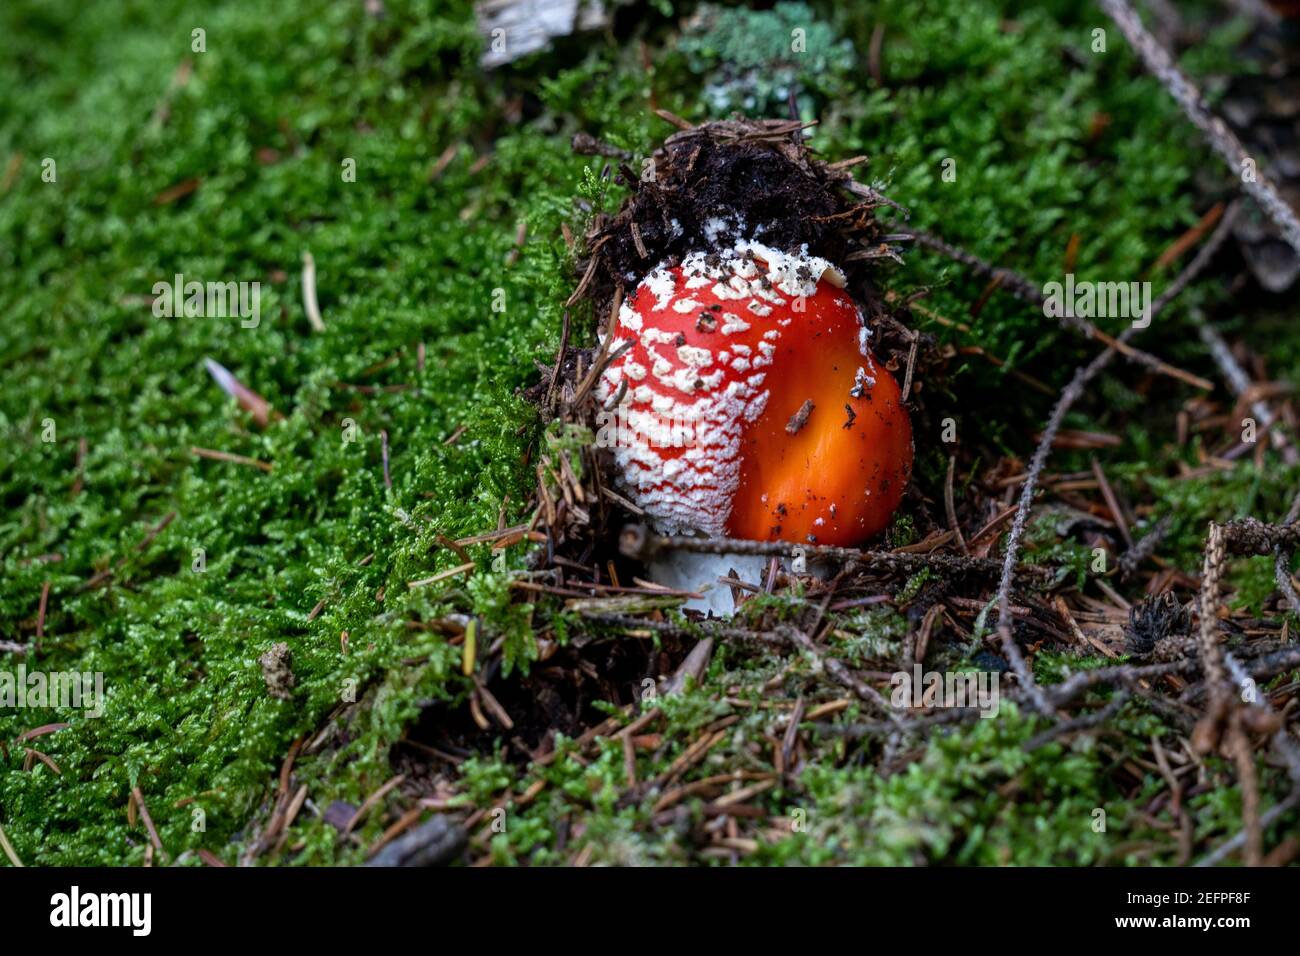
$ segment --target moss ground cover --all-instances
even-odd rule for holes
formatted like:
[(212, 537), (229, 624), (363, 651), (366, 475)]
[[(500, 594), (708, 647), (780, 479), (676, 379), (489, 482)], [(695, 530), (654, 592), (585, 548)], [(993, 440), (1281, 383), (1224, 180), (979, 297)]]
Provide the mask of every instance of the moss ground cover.
[[(1037, 279), (1062, 273), (1072, 235), (1080, 278), (1141, 273), (1206, 209), (1192, 182), (1207, 154), (1152, 81), (1138, 78), (1117, 35), (1104, 56), (1089, 51), (1091, 20), (1067, 6), (902, 1), (729, 13), (683, 33), (660, 3), (631, 42), (597, 33), (487, 76), (476, 67), (480, 42), (468, 3), (385, 1), (382, 18), (357, 3), (17, 2), (0, 9), (0, 369), (0, 639), (32, 650), (0, 655), (0, 667), (103, 673), (108, 697), (102, 718), (51, 708), (0, 709), (0, 825), (29, 864), (140, 864), (148, 841), (127, 805), (138, 786), (171, 858), (203, 848), (232, 863), (250, 839), (289, 747), (328, 724), (354, 692), (361, 701), (331, 746), (297, 765), (312, 801), (271, 863), (357, 862), (392, 819), (376, 812), (346, 841), (313, 810), (363, 799), (394, 774), (393, 745), (428, 706), (461, 710), (472, 683), (460, 673), (462, 650), (419, 624), (453, 613), (478, 614), (525, 672), (542, 628), (564, 640), (567, 621), (508, 599), (508, 569), (524, 563), (522, 544), (495, 567), (487, 545), (468, 547), (475, 571), (411, 588), (463, 561), (439, 543), (527, 520), (540, 422), (519, 393), (554, 356), (573, 273), (561, 225), (580, 235), (590, 214), (620, 199), (600, 160), (573, 155), (569, 139), (583, 129), (641, 158), (666, 131), (649, 101), (696, 121), (726, 99), (738, 109), (767, 109), (795, 81), (818, 148), (830, 157), (870, 156), (870, 178), (911, 210), (913, 222)], [(805, 810), (809, 828), (765, 841), (754, 862), (1116, 863), (1168, 860), (1141, 808), (1157, 778), (1120, 791), (1106, 767), (1165, 731), (1150, 713), (1127, 713), (1114, 741), (1022, 750), (1034, 722), (1013, 712), (931, 742), (905, 770), (884, 776), (835, 736), (819, 737), (809, 772), (760, 796), (775, 815)], [(488, 740), (445, 783), (450, 808), (509, 806), (514, 823), (484, 847), (498, 863), (560, 863), (585, 844), (592, 862), (680, 862), (697, 859), (673, 827), (652, 826), (654, 808), (618, 801), (624, 755), (616, 743), (601, 744), (595, 760), (563, 756), (537, 772), (506, 759), (503, 742)], [(922, 324), (942, 342), (983, 349), (1006, 367), (972, 359), (934, 391), (935, 410), (965, 408), (958, 425), (983, 447), (1024, 456), (1052, 398), (1008, 394), (1007, 368), (1022, 369), (1058, 388), (1086, 346), (1009, 297), (996, 296), (971, 320), (983, 283), (920, 250), (882, 273), (882, 286), (903, 295), (928, 287), (927, 309), (969, 325)], [(1168, 420), (1129, 414), (1144, 402), (1122, 372), (1070, 424), (1125, 429), (1111, 478), (1174, 513), (1178, 564), (1194, 572), (1205, 520), (1283, 511), (1296, 474), (1274, 464), (1186, 482), (1160, 478), (1196, 452), (1168, 444)], [(721, 650), (696, 688), (665, 705), (665, 737), (685, 740), (728, 713), (725, 701), (807, 662)], [(236, 316), (155, 317), (150, 290), (179, 272), (188, 280), (261, 283), (260, 322), (250, 329)], [(736, 36), (783, 37), (805, 22), (819, 54), (815, 68), (740, 59)], [(211, 382), (203, 361), (219, 361), (281, 414), (262, 429)], [(706, 766), (743, 770), (764, 730), (755, 705)], [(257, 658), (279, 641), (289, 646), (296, 683), (289, 701), (268, 696)], [(1200, 831), (1224, 834), (1239, 825), (1239, 795), (1230, 790), (1198, 795)], [(299, 289), (304, 252), (313, 256), (325, 331), (313, 333)], [(1169, 332), (1167, 358), (1213, 375), (1192, 334)], [(1220, 294), (1195, 288), (1170, 315), (1179, 328)], [(889, 640), (878, 619), (847, 622), (853, 641)], [(871, 35), (884, 25), (879, 83), (866, 67)], [(1089, 828), (1094, 807), (1111, 807), (1110, 836)], [(258, 460), (264, 468), (194, 454), (195, 447)], [(939, 468), (932, 439), (918, 435), (918, 460)], [(1278, 341), (1277, 363), (1295, 369), (1294, 343)], [(17, 744), (19, 734), (56, 722), (69, 726)], [(519, 799), (539, 774), (548, 783), (541, 798)], [(1232, 39), (1225, 31), (1205, 47), (1207, 62)]]

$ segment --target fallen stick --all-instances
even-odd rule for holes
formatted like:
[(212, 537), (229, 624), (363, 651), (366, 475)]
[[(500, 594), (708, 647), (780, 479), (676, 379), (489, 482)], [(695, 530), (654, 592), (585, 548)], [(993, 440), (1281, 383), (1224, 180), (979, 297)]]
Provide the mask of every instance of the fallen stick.
[[(997, 288), (1005, 289), (1017, 298), (1041, 309), (1046, 301), (1042, 291), (1029, 279), (1010, 269), (994, 266), (974, 254), (953, 245), (934, 234), (919, 230), (909, 234), (917, 243), (971, 268), (976, 274), (990, 278)], [(1123, 341), (1107, 334), (1085, 319), (1072, 316), (1063, 316), (1062, 324), (1089, 338), (1116, 349), (1128, 359), (1159, 374), (1174, 378), (1203, 391), (1212, 391), (1212, 382), (1171, 365), (1152, 354), (1135, 348)]]
[(199, 457), (255, 467), (267, 473), (273, 471), (273, 464), (240, 455), (217, 450), (198, 447), (191, 447), (191, 453)]
[[(1109, 364), (1118, 351), (1109, 345), (1087, 365), (1079, 368), (1062, 393), (1048, 420), (1026, 474), (1011, 530), (1008, 536), (996, 603), (998, 610), (998, 633), (1004, 652), (1035, 706), (1043, 714), (1051, 713), (1046, 700), (1038, 690), (1010, 630), (1010, 591), (1019, 549), (1038, 482), (1055, 437), (1069, 409), (1083, 394), (1088, 383)], [(1228, 236), (1239, 207), (1234, 204), (1224, 215), (1218, 225), (1194, 258), (1152, 305), (1150, 315), (1152, 321), (1208, 264)], [(1119, 341), (1123, 342), (1137, 334), (1140, 328), (1131, 325), (1120, 334)]]
[[(990, 559), (948, 554), (866, 551), (852, 548), (793, 543), (781, 541), (757, 541), (718, 537), (658, 536), (641, 525), (625, 525), (620, 535), (619, 544), (621, 554), (637, 560), (646, 561), (662, 551), (682, 551), (709, 554), (744, 555), (767, 557), (796, 557), (796, 549), (807, 559), (823, 559), (839, 561), (855, 561), (865, 566), (882, 566), (889, 570), (911, 572), (928, 567), (952, 574), (961, 573), (996, 574), (999, 567), (998, 562)], [(1037, 566), (1016, 569), (1024, 578), (1045, 583), (1054, 576), (1051, 569)]]
[(20, 868), (25, 867), (8, 839), (2, 826), (0, 826), (0, 847), (13, 866)]
[[(1233, 393), (1242, 399), (1251, 389), (1253, 384), (1233, 355), (1228, 345), (1213, 327), (1205, 322), (1199, 322), (1198, 332)], [(1275, 449), (1279, 450), (1288, 466), (1295, 464), (1300, 460), (1294, 447), (1281, 429), (1280, 424), (1270, 408), (1259, 398), (1250, 403), (1250, 411), (1268, 433)]]
[(166, 852), (143, 797), (141, 790), (138, 785), (131, 788), (131, 795), (143, 821), (152, 844), (165, 859)]
[(320, 333), (326, 331), (318, 304), (316, 286), (316, 270), (313, 255), (308, 251), (303, 254), (302, 288), (305, 310), (309, 321), (314, 331)]
[(1120, 29), (1149, 72), (1159, 80), (1192, 123), (1199, 129), (1241, 182), (1243, 190), (1254, 199), (1280, 229), (1285, 240), (1300, 254), (1300, 217), (1282, 198), (1277, 189), (1247, 153), (1242, 144), (1222, 120), (1208, 109), (1200, 91), (1176, 65), (1169, 54), (1145, 28), (1139, 16), (1126, 0), (1100, 0), (1100, 6)]

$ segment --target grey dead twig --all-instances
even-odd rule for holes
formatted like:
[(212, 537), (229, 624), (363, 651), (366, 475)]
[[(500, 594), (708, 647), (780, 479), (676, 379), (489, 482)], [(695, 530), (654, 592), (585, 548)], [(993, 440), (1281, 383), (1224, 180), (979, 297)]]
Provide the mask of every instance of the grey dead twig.
[[(1255, 687), (1254, 679), (1232, 654), (1220, 646), (1217, 613), (1223, 571), (1229, 554), (1266, 554), (1295, 545), (1300, 529), (1288, 524), (1270, 525), (1249, 517), (1224, 524), (1212, 523), (1207, 538), (1200, 596), (1199, 661), (1209, 687), (1206, 714), (1193, 733), (1193, 745), (1205, 753), (1219, 748), (1220, 742), (1234, 762), (1242, 792), (1243, 831), (1229, 843), (1242, 849), (1246, 865), (1259, 865), (1263, 856), (1262, 843), (1266, 815), (1261, 815), (1258, 777), (1248, 731), (1271, 724), (1276, 727), (1272, 737), (1273, 748), (1285, 765), (1293, 785), (1289, 799), (1300, 795), (1300, 747), (1290, 736), (1283, 721)], [(1260, 716), (1254, 721), (1246, 720), (1251, 709)], [(1220, 849), (1225, 856), (1232, 851)]]
[[(1062, 392), (1050, 416), (1033, 456), (1023, 484), (1011, 530), (1008, 536), (996, 602), (998, 613), (998, 632), (1004, 650), (1022, 684), (1028, 688), (1035, 706), (1042, 714), (1050, 713), (1045, 699), (1032, 688), (1036, 686), (1010, 630), (1010, 592), (1020, 546), (1036, 489), (1056, 435), (1068, 411), (1082, 396), (1088, 383), (1106, 367), (1117, 353), (1115, 346), (1109, 346), (1086, 365), (1080, 367)], [(1163, 310), (1209, 263), (1229, 234), (1239, 209), (1235, 203), (1225, 214), (1193, 259), (1152, 305), (1150, 315), (1152, 323)], [(1131, 325), (1119, 335), (1118, 341), (1125, 342), (1141, 329)]]
[[(991, 559), (941, 553), (925, 553), (869, 550), (778, 541), (757, 541), (719, 537), (663, 536), (655, 534), (643, 525), (625, 525), (620, 535), (619, 548), (625, 556), (644, 561), (656, 554), (667, 551), (685, 551), (694, 553), (748, 555), (766, 557), (795, 557), (798, 550), (806, 558), (858, 563), (865, 567), (878, 567), (885, 570), (910, 572), (928, 568), (951, 574), (993, 575), (999, 572), (999, 563)], [(1014, 570), (1024, 583), (1048, 584), (1055, 573), (1045, 566), (1025, 566)]]
[(1172, 516), (1164, 515), (1154, 523), (1146, 534), (1138, 540), (1120, 557), (1118, 564), (1121, 575), (1126, 577), (1134, 574), (1142, 562), (1153, 556), (1156, 550), (1166, 537), (1173, 526)]
[[(1004, 290), (1025, 302), (1040, 309), (1044, 307), (1046, 299), (1040, 287), (1026, 277), (1011, 269), (995, 266), (976, 255), (924, 230), (915, 230), (906, 235), (920, 245), (968, 267), (976, 274), (991, 279), (991, 287)], [(1154, 355), (1131, 346), (1127, 342), (1109, 335), (1084, 318), (1064, 316), (1061, 320), (1063, 326), (1093, 340), (1114, 348), (1130, 360), (1158, 374), (1174, 378), (1205, 391), (1212, 391), (1213, 383), (1173, 366)]]
[(1121, 689), (1114, 694), (1110, 702), (1099, 710), (1068, 720), (1060, 722), (1039, 733), (1023, 744), (1022, 749), (1027, 752), (1031, 752), (1066, 734), (1095, 727), (1114, 717), (1128, 703), (1132, 693), (1126, 689)]
[[(1137, 13), (1126, 0), (1099, 0), (1100, 6), (1119, 28), (1146, 68), (1166, 89), (1193, 125), (1199, 129), (1241, 183), (1241, 187), (1279, 227), (1284, 238), (1296, 251), (1300, 253), (1300, 217), (1282, 198), (1276, 187), (1258, 166), (1223, 120), (1211, 112), (1198, 88), (1177, 66), (1170, 55), (1146, 29)], [(1254, 175), (1245, 175), (1249, 169)]]
[[(1196, 657), (1184, 657), (1177, 660), (1146, 665), (1122, 664), (1076, 672), (1059, 684), (1043, 689), (1052, 708), (1062, 709), (1073, 704), (1085, 691), (1102, 686), (1123, 686), (1132, 694), (1143, 696), (1139, 682), (1174, 675), (1183, 676), (1195, 674), (1201, 667)], [(850, 724), (820, 728), (824, 733), (849, 737), (859, 737), (903, 732), (912, 733), (938, 727), (966, 723), (979, 719), (984, 712), (976, 707), (946, 709), (916, 717), (903, 717), (900, 724), (877, 721), (861, 721)], [(1248, 675), (1257, 680), (1300, 665), (1300, 646), (1265, 650), (1250, 658), (1242, 667)], [(1014, 692), (1002, 694), (1002, 700), (1020, 705), (1028, 702), (1026, 693)], [(1161, 698), (1147, 698), (1152, 703)]]
[[(1295, 613), (1300, 614), (1300, 596), (1292, 581), (1289, 566), (1294, 549), (1278, 543), (1274, 548), (1275, 568), (1275, 578), (1280, 590), (1286, 598), (1291, 608)], [(1293, 499), (1287, 513), (1281, 523), (1283, 527), (1289, 527), (1300, 519), (1300, 491)]]
[[(1207, 321), (1197, 321), (1198, 333), (1233, 393), (1240, 399), (1245, 397), (1251, 392), (1253, 384), (1236, 359), (1227, 343)], [(1282, 428), (1279, 419), (1262, 399), (1256, 399), (1250, 402), (1250, 411), (1269, 435), (1274, 448), (1280, 452), (1285, 462), (1290, 465), (1296, 464), (1300, 459), (1295, 447)]]
[[(1247, 833), (1243, 830), (1197, 861), (1194, 866), (1201, 867), (1214, 866), (1224, 861), (1246, 843)], [(1290, 794), (1259, 817), (1259, 828), (1266, 829), (1293, 808), (1300, 804), (1300, 789), (1293, 790)]]
[(822, 652), (808, 635), (798, 628), (787, 627), (776, 629), (784, 632), (793, 645), (811, 657), (816, 665), (827, 673), (835, 682), (852, 691), (862, 700), (871, 704), (901, 730), (903, 721), (901, 716), (880, 693), (853, 674), (851, 670), (837, 659)]

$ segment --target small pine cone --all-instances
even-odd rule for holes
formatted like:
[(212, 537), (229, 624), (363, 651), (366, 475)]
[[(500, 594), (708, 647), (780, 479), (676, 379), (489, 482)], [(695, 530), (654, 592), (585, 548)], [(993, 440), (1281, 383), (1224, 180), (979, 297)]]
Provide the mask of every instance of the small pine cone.
[(1129, 621), (1125, 630), (1128, 653), (1135, 658), (1144, 659), (1158, 653), (1174, 653), (1175, 657), (1182, 655), (1177, 644), (1170, 641), (1190, 640), (1187, 635), (1191, 623), (1189, 611), (1180, 604), (1170, 591), (1148, 597), (1130, 609)]
[(1195, 639), (1189, 635), (1174, 635), (1158, 640), (1155, 644), (1150, 655), (1153, 663), (1167, 663), (1195, 656), (1197, 649), (1197, 644)]

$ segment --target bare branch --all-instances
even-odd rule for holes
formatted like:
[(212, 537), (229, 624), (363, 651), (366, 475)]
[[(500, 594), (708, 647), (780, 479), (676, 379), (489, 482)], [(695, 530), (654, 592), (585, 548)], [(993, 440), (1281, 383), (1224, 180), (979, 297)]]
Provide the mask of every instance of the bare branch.
[[(1032, 678), (1010, 632), (1010, 591), (1020, 544), (1039, 479), (1054, 440), (1068, 410), (1082, 395), (1087, 385), (1116, 355), (1116, 347), (1108, 346), (1087, 365), (1079, 368), (1062, 393), (1050, 416), (1034, 454), (1023, 485), (1011, 531), (1008, 536), (997, 597), (999, 636), (1007, 656), (1022, 683), (1028, 690), (1033, 687)], [(1207, 266), (1226, 238), (1235, 220), (1238, 209), (1235, 203), (1225, 214), (1196, 256), (1152, 305), (1150, 315), (1152, 321)], [(1030, 689), (1031, 699), (1040, 712), (1050, 713), (1040, 693)], [(1131, 325), (1120, 334), (1118, 341), (1125, 342), (1139, 331), (1139, 327)]]
[(1296, 251), (1300, 253), (1300, 217), (1282, 198), (1275, 186), (1247, 153), (1241, 143), (1224, 122), (1209, 110), (1200, 91), (1176, 65), (1170, 55), (1144, 27), (1140, 18), (1126, 0), (1099, 0), (1101, 7), (1114, 21), (1149, 71), (1161, 82), (1189, 119), (1205, 136), (1240, 181), (1245, 192), (1253, 198), (1280, 229), (1284, 238)]

